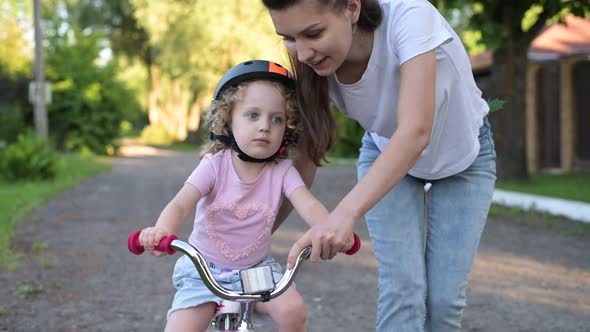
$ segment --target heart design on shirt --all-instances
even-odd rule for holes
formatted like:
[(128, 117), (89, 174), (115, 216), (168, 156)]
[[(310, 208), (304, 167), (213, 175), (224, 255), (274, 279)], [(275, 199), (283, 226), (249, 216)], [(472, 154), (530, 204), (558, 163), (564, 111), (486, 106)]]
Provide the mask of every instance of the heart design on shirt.
[[(262, 241), (266, 238), (270, 237), (271, 229), (275, 219), (276, 215), (270, 207), (262, 203), (255, 203), (241, 204), (233, 203), (215, 202), (208, 207), (206, 214), (205, 219), (208, 236), (215, 241), (217, 249), (230, 261), (236, 261), (247, 256), (259, 247)], [(234, 243), (244, 239), (240, 232), (247, 229), (245, 236), (249, 234), (257, 234), (255, 239), (244, 245)], [(261, 230), (258, 232), (252, 232), (251, 227)]]

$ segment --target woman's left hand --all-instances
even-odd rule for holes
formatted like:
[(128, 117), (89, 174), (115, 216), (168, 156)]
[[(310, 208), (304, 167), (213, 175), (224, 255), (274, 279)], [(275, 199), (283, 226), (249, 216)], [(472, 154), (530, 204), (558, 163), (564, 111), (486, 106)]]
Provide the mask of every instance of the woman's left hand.
[(296, 258), (303, 249), (308, 246), (312, 245), (312, 251), (309, 259), (313, 262), (317, 262), (319, 258), (325, 260), (334, 258), (338, 252), (345, 252), (352, 247), (354, 240), (352, 233), (354, 228), (355, 220), (349, 217), (340, 215), (336, 209), (328, 216), (328, 220), (317, 224), (310, 228), (291, 248), (287, 261), (287, 268), (293, 268)]

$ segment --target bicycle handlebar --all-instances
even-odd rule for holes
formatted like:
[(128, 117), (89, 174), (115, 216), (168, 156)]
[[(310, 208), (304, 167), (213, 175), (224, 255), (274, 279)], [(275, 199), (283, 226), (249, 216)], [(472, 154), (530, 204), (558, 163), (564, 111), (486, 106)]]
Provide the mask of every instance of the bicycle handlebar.
[[(292, 283), (302, 261), (308, 258), (311, 253), (311, 246), (304, 248), (299, 254), (292, 269), (287, 269), (281, 279), (275, 286), (274, 290), (270, 293), (258, 294), (240, 294), (226, 289), (218, 284), (209, 268), (206, 260), (198, 250), (188, 243), (177, 239), (176, 235), (171, 235), (161, 239), (155, 250), (166, 252), (171, 255), (179, 251), (188, 256), (196, 267), (199, 274), (206, 285), (214, 294), (224, 299), (240, 302), (261, 301), (267, 301), (277, 297), (287, 290)], [(136, 255), (142, 254), (145, 249), (139, 242), (139, 238), (140, 230), (131, 233), (128, 238), (128, 250)], [(361, 241), (359, 236), (353, 232), (354, 240), (354, 244), (345, 254), (352, 255), (359, 251), (361, 246)]]

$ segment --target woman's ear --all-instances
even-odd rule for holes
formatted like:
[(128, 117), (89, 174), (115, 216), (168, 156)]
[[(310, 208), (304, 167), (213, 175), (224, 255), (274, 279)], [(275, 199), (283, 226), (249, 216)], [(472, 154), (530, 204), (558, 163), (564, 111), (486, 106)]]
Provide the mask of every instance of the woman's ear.
[(361, 0), (349, 0), (348, 2), (348, 6), (347, 11), (351, 19), (351, 24), (354, 24), (358, 22), (360, 15), (361, 6), (362, 6)]

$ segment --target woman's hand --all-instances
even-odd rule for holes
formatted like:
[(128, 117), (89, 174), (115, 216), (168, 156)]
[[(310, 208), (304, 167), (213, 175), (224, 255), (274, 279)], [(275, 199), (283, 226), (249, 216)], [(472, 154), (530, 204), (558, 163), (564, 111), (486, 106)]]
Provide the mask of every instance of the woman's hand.
[(139, 236), (139, 241), (142, 246), (154, 256), (163, 256), (168, 254), (166, 252), (162, 251), (155, 250), (155, 248), (159, 243), (161, 239), (169, 235), (167, 231), (163, 229), (155, 227), (149, 227), (142, 230)]
[(328, 217), (327, 221), (312, 226), (291, 248), (287, 261), (287, 268), (293, 268), (297, 257), (304, 248), (311, 245), (312, 249), (310, 260), (316, 263), (320, 257), (323, 260), (331, 259), (335, 257), (337, 253), (348, 251), (354, 243), (353, 231), (355, 220), (349, 217), (341, 216), (335, 209)]

